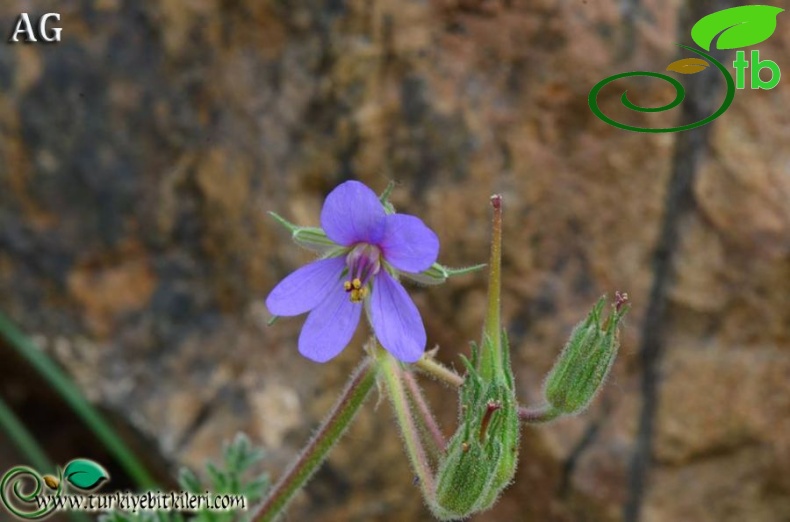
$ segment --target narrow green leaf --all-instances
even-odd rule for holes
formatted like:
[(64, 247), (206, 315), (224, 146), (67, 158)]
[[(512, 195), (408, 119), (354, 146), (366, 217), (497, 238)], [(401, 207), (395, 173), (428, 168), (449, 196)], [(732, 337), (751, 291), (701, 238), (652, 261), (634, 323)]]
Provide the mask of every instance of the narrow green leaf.
[(193, 471), (187, 468), (182, 468), (180, 472), (178, 481), (181, 487), (186, 491), (197, 494), (202, 493), (202, 487), (198, 478)]

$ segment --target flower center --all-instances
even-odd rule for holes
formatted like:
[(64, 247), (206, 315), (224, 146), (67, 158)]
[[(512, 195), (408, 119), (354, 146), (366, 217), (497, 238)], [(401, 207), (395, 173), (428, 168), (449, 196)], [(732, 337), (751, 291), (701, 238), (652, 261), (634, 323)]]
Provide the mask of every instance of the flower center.
[(370, 293), (370, 279), (380, 271), (381, 265), (380, 259), (381, 253), (378, 247), (366, 243), (362, 243), (355, 246), (349, 253), (346, 258), (346, 264), (348, 268), (348, 275), (349, 279), (343, 282), (344, 290), (349, 293), (349, 297), (352, 302), (360, 302)]

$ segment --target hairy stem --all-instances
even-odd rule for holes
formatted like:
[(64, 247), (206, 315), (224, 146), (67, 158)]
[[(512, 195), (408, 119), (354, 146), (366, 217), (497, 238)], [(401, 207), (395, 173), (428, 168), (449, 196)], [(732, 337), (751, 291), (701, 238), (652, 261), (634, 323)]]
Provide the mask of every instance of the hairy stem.
[(406, 383), (409, 393), (421, 416), (424, 425), (430, 435), (437, 450), (441, 452), (445, 449), (446, 441), (441, 431), (435, 418), (431, 412), (428, 404), (414, 376), (409, 371), (404, 371), (402, 374)]
[(434, 480), (413, 416), (403, 385), (403, 372), (398, 363), (389, 353), (378, 349), (378, 356), (380, 364), (380, 368), (396, 417), (404, 441), (408, 456), (416, 475), (423, 495), (426, 500), (432, 499), (435, 493)]
[(255, 509), (249, 520), (259, 522), (273, 521), (282, 513), (294, 496), (307, 482), (325, 460), (330, 450), (343, 434), (361, 408), (376, 382), (376, 372), (369, 358), (365, 358), (362, 364), (355, 369), (340, 397), (311, 439), (291, 466), (269, 493), (268, 497)]
[(434, 358), (428, 355), (424, 355), (420, 360), (415, 363), (415, 367), (422, 372), (431, 376), (440, 381), (453, 387), (459, 387), (464, 383), (464, 378), (435, 360)]
[(549, 422), (555, 419), (561, 415), (560, 412), (549, 405), (543, 405), (545, 406), (531, 408), (520, 406), (518, 410), (519, 419), (523, 422), (529, 424), (539, 424)]
[[(427, 355), (415, 363), (415, 367), (422, 372), (429, 375), (446, 384), (456, 388), (461, 386), (464, 382), (464, 378)], [(528, 424), (539, 424), (549, 422), (559, 417), (561, 413), (554, 411), (550, 406), (546, 405), (541, 407), (531, 407), (519, 406), (518, 414), (521, 421)]]

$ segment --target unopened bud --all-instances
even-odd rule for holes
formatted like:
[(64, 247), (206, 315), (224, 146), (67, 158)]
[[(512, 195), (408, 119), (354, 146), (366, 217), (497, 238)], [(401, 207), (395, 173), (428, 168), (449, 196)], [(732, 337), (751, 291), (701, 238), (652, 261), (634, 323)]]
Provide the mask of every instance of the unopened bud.
[[(437, 477), (436, 495), (429, 504), (434, 515), (442, 521), (462, 519), (491, 507), (501, 493), (512, 481), (518, 461), (519, 431), (519, 421), (508, 352), (507, 340), (503, 333), (502, 346), (503, 350), (502, 373), (496, 374), (493, 381), (486, 380), (478, 370), (480, 362), (477, 349), (473, 350), (472, 362), (467, 361), (467, 374), (461, 390), (460, 425), (448, 444), (445, 454), (441, 460)], [(491, 350), (491, 341), (486, 339), (483, 350)]]
[(627, 294), (617, 293), (613, 310), (606, 320), (602, 321), (602, 312), (606, 301), (605, 297), (600, 298), (586, 319), (578, 324), (572, 332), (569, 340), (546, 379), (544, 386), (544, 396), (553, 409), (563, 414), (576, 414), (586, 409), (602, 385), (616, 357), (619, 344), (618, 333), (619, 323), (627, 311)]

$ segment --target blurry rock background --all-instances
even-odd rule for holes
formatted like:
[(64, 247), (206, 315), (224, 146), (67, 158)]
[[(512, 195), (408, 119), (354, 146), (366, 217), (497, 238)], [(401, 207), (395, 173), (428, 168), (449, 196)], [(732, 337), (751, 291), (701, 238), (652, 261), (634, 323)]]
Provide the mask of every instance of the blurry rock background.
[[(268, 0), (56, 1), (2, 2), (0, 27), (10, 32), (18, 13), (61, 12), (62, 42), (55, 44), (0, 44), (0, 306), (70, 372), (90, 399), (134, 427), (170, 465), (199, 465), (240, 429), (269, 449), (265, 467), (278, 476), (328, 409), (358, 358), (364, 333), (336, 361), (316, 366), (295, 352), (301, 318), (269, 326), (263, 299), (277, 281), (309, 259), (265, 213), (271, 209), (300, 224), (316, 224), (323, 197), (339, 182), (354, 177), (381, 191), (391, 179), (399, 182), (392, 198), (399, 209), (421, 216), (441, 237), (443, 263), (460, 266), (486, 261), (489, 232), (488, 194), (501, 191), (505, 199), (504, 315), (509, 329), (520, 397), (527, 403), (539, 401), (541, 381), (571, 329), (601, 294), (627, 290), (634, 305), (622, 336), (622, 350), (609, 384), (588, 413), (525, 432), (518, 478), (494, 509), (474, 521), (609, 521), (633, 519), (636, 504), (644, 521), (790, 521), (790, 124), (788, 79), (770, 91), (740, 90), (727, 113), (700, 132), (657, 135), (626, 132), (600, 122), (587, 106), (591, 86), (608, 75), (631, 70), (661, 71), (681, 55), (674, 42), (690, 44), (689, 27), (703, 15), (734, 3), (639, 0)], [(373, 400), (289, 513), (289, 520), (352, 521), (430, 520), (413, 482), (387, 403)], [(455, 366), (482, 325), (485, 279), (483, 273), (412, 291), (442, 360)], [(785, 12), (773, 37), (758, 46), (762, 55), (790, 72), (790, 20)], [(624, 82), (636, 102), (655, 106), (673, 98), (672, 88), (653, 80)], [(448, 435), (454, 427), (454, 392), (430, 382), (426, 386)], [(6, 347), (2, 347), (4, 391), (18, 405), (28, 395)], [(677, 112), (623, 117), (653, 127), (678, 121)], [(614, 115), (621, 88), (601, 93), (602, 107)], [(720, 84), (696, 95), (718, 106), (723, 95)], [(69, 429), (48, 417), (50, 437)], [(652, 305), (656, 315), (645, 339), (646, 313)]]

